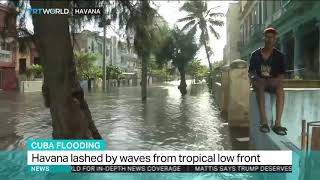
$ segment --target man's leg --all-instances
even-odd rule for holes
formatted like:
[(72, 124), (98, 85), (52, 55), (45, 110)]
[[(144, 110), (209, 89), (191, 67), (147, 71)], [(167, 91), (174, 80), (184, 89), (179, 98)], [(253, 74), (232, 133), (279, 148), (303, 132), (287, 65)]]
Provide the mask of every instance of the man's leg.
[(260, 123), (263, 124), (268, 124), (268, 123), (265, 110), (265, 97), (264, 93), (265, 89), (265, 79), (259, 78), (253, 82), (254, 84), (254, 89), (255, 87), (257, 101), (260, 114)]
[(281, 117), (283, 112), (284, 104), (284, 96), (283, 83), (283, 79), (278, 79), (278, 78), (276, 79), (272, 79), (272, 85), (275, 89), (276, 95), (276, 116), (275, 125), (276, 127), (280, 127), (281, 125)]

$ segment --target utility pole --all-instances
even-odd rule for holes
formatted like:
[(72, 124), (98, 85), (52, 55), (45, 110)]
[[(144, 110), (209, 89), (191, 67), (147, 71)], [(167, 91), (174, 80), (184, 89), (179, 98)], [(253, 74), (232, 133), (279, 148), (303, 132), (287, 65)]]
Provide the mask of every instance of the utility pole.
[(102, 86), (103, 92), (106, 88), (106, 64), (105, 60), (106, 62), (105, 56), (106, 58), (106, 26), (111, 24), (111, 23), (110, 19), (107, 19), (107, 21), (104, 17), (99, 24), (99, 27), (103, 27), (103, 62), (102, 69), (103, 75)]
[(103, 29), (103, 71), (102, 69), (103, 75), (103, 79), (102, 83), (104, 84), (102, 86), (103, 92), (106, 88), (106, 67), (105, 63), (106, 49), (105, 50), (106, 46), (105, 43), (106, 39), (105, 41), (106, 37), (106, 26), (104, 26)]

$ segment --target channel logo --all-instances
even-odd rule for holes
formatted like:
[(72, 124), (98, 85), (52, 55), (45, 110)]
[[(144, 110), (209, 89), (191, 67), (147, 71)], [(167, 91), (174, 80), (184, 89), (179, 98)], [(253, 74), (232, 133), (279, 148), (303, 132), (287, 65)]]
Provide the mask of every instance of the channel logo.
[[(67, 8), (29, 8), (31, 9), (26, 9), (33, 15), (69, 15), (71, 11)], [(73, 8), (72, 10), (72, 14), (75, 15), (103, 15), (103, 8)]]
[(32, 8), (27, 10), (31, 13), (29, 14), (36, 15), (68, 15), (70, 11), (69, 9), (65, 8)]

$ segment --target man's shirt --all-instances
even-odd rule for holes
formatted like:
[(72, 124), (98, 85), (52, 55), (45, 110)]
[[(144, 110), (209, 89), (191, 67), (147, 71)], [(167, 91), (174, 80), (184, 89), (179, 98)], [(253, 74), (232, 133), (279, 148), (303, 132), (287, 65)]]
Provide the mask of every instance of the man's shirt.
[(256, 50), (251, 54), (249, 70), (249, 74), (255, 74), (259, 76), (261, 78), (273, 78), (285, 73), (285, 61), (284, 54), (283, 54), (278, 50), (274, 48), (272, 53), (269, 58), (270, 59), (264, 60), (262, 56), (262, 52), (261, 48), (260, 48)]

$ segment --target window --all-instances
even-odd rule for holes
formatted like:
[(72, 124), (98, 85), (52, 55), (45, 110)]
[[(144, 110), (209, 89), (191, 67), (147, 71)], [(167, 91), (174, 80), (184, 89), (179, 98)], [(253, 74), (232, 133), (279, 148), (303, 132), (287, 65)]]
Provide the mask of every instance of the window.
[(258, 23), (259, 24), (263, 24), (262, 19), (262, 1), (258, 1), (259, 5), (258, 15), (259, 13), (258, 18), (259, 16), (258, 20), (259, 18)]
[(266, 21), (267, 17), (267, 2), (265, 1), (263, 1), (263, 15), (264, 23)]
[(5, 61), (9, 62), (11, 57), (10, 54), (8, 54), (0, 53), (0, 59), (1, 61)]
[(254, 24), (259, 24), (258, 19), (259, 15), (258, 14), (258, 9), (259, 7), (257, 3), (254, 11)]
[(10, 46), (11, 45), (5, 42), (1, 42), (1, 46), (0, 44), (1, 48), (0, 46), (1, 50), (11, 51), (9, 50), (11, 50)]
[(102, 49), (102, 44), (100, 43), (98, 43), (98, 50), (100, 54), (104, 53), (102, 51), (103, 47)]
[(0, 70), (0, 89), (3, 89), (3, 73), (1, 69)]
[(34, 64), (37, 65), (41, 65), (41, 62), (39, 57), (35, 57), (34, 60)]
[(106, 53), (105, 51), (107, 57), (108, 55), (109, 57), (109, 50), (110, 49), (106, 48)]
[(125, 64), (125, 60), (124, 57), (121, 57), (121, 64)]
[(276, 1), (274, 0), (272, 2), (272, 12), (273, 14), (276, 10)]
[(92, 40), (91, 45), (91, 51), (94, 52), (94, 42)]

